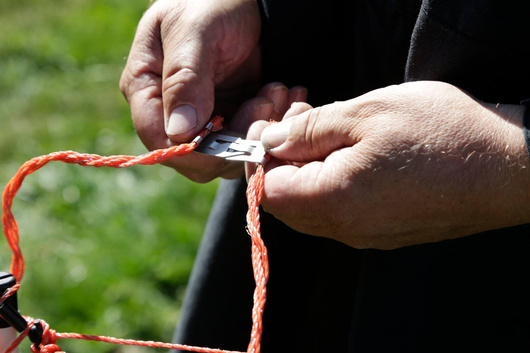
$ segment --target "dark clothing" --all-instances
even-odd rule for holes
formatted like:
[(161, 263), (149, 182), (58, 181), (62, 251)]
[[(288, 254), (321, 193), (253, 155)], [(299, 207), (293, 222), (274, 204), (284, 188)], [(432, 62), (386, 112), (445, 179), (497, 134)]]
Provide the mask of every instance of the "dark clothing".
[[(271, 272), (264, 321), (263, 352), (408, 352), (526, 352), (530, 350), (530, 265), (530, 225), (492, 231), (463, 238), (387, 251), (353, 249), (335, 241), (298, 234), (269, 215), (262, 213), (262, 234), (269, 251)], [(452, 83), (486, 102), (516, 104), (530, 96), (530, 48), (525, 40), (530, 37), (530, 2), (481, 0), (360, 0), (354, 1), (262, 0), (264, 82), (280, 81), (290, 85), (304, 85), (310, 89), (309, 103), (315, 106), (352, 98), (374, 89), (401, 82), (428, 79)], [(253, 282), (250, 258), (250, 240), (245, 231), (246, 202), (244, 197), (245, 183), (240, 180), (222, 182), (190, 282), (175, 342), (245, 351), (250, 335)]]

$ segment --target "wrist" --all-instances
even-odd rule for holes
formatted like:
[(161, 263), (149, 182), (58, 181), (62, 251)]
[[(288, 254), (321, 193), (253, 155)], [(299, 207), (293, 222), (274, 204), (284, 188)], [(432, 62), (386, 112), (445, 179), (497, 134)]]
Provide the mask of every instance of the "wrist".
[[(491, 185), (494, 192), (490, 195), (490, 202), (492, 207), (497, 207), (499, 220), (503, 223), (501, 226), (512, 226), (523, 224), (530, 223), (530, 167), (529, 146), (526, 141), (525, 136), (526, 132), (523, 123), (525, 118), (525, 114), (529, 113), (524, 105), (497, 105), (492, 109), (499, 117), (502, 124), (501, 132), (497, 136), (497, 144), (501, 162), (498, 171), (490, 170), (497, 175), (495, 185)], [(497, 195), (498, 199), (493, 196)]]
[(522, 122), (523, 128), (523, 134), (525, 141), (527, 149), (528, 154), (530, 157), (530, 99), (526, 99), (521, 102), (521, 104), (525, 106), (525, 110), (524, 110)]

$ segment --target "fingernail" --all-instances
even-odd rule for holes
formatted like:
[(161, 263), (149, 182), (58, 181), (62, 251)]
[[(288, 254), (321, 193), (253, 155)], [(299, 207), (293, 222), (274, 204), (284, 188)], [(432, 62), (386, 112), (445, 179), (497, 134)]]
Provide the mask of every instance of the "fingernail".
[(296, 101), (301, 102), (305, 102), (307, 99), (308, 93), (308, 89), (304, 87), (297, 87), (293, 89), (293, 100)]
[(286, 120), (269, 126), (264, 129), (261, 135), (261, 142), (266, 149), (269, 150), (280, 146), (287, 140), (292, 123), (292, 120)]
[(179, 135), (191, 130), (197, 126), (198, 122), (196, 111), (194, 107), (190, 105), (182, 105), (174, 108), (169, 117), (166, 128), (166, 135)]
[(280, 114), (285, 107), (287, 100), (288, 93), (288, 89), (286, 86), (282, 85), (278, 85), (278, 86), (274, 88), (271, 94), (271, 100), (273, 101), (274, 105), (274, 110), (276, 113)]
[(274, 105), (275, 104), (271, 102), (267, 102), (262, 104), (258, 106), (257, 117), (258, 120), (270, 120), (271, 115), (273, 111)]

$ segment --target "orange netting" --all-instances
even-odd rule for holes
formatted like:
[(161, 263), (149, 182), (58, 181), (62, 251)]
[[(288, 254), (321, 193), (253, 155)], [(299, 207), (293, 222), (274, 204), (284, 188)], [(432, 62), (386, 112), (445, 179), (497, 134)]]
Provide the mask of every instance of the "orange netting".
[[(19, 244), (19, 233), (18, 226), (11, 211), (12, 202), (25, 177), (41, 168), (51, 161), (58, 161), (85, 166), (122, 168), (137, 165), (144, 165), (157, 164), (169, 159), (191, 153), (209, 132), (220, 130), (223, 118), (215, 117), (193, 142), (156, 150), (140, 156), (117, 155), (108, 157), (71, 151), (56, 152), (31, 159), (24, 164), (6, 186), (3, 193), (2, 204), (3, 209), (2, 222), (5, 237), (13, 253), (10, 272), (15, 276), (17, 284), (5, 292), (0, 298), (0, 305), (18, 290), (25, 271), (24, 259)], [(247, 352), (259, 353), (261, 348), (262, 327), (262, 319), (266, 297), (266, 284), (268, 279), (269, 271), (267, 250), (261, 238), (259, 208), (262, 195), (264, 172), (263, 165), (258, 165), (257, 169), (248, 182), (247, 197), (249, 209), (247, 215), (247, 229), (252, 241), (252, 264), (256, 286), (254, 294), (254, 303), (252, 311), (252, 329)], [(62, 351), (56, 343), (57, 339), (70, 338), (105, 342), (123, 345), (130, 345), (209, 353), (236, 353), (236, 352), (218, 349), (149, 341), (141, 341), (101, 336), (86, 335), (74, 333), (60, 333), (52, 330), (46, 322), (39, 320), (39, 324), (43, 328), (42, 341), (37, 347), (34, 343), (31, 348), (33, 352), (49, 353)], [(26, 328), (6, 351), (11, 353), (28, 335), (31, 328), (37, 324), (33, 318), (25, 317), (28, 324)]]

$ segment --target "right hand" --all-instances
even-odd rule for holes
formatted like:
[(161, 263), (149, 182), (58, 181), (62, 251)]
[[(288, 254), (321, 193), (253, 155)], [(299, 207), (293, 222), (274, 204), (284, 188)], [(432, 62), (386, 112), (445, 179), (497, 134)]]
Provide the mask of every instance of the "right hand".
[(283, 121), (266, 127), (262, 122), (254, 124), (249, 132), (249, 138), (260, 138), (273, 158), (266, 164), (262, 208), (290, 227), (302, 233), (332, 238), (355, 248), (391, 249), (461, 237), (486, 231), (530, 223), (530, 163), (523, 133), (524, 106), (481, 102), (456, 86), (436, 81), (416, 81), (378, 89), (355, 98), (314, 108), (306, 104), (294, 104), (285, 115)]
[[(228, 102), (238, 105), (248, 96), (248, 88), (257, 84), (261, 69), (260, 53), (258, 43), (261, 27), (259, 10), (256, 0), (159, 0), (145, 13), (139, 24), (120, 83), (120, 87), (130, 106), (133, 123), (141, 140), (150, 151), (189, 141), (198, 134), (210, 118), (214, 110)], [(169, 161), (165, 163), (194, 181), (204, 182), (225, 174), (225, 164), (214, 157), (194, 154)], [(245, 130), (252, 122), (226, 121), (228, 130)], [(231, 115), (235, 111), (219, 110), (225, 116)]]

